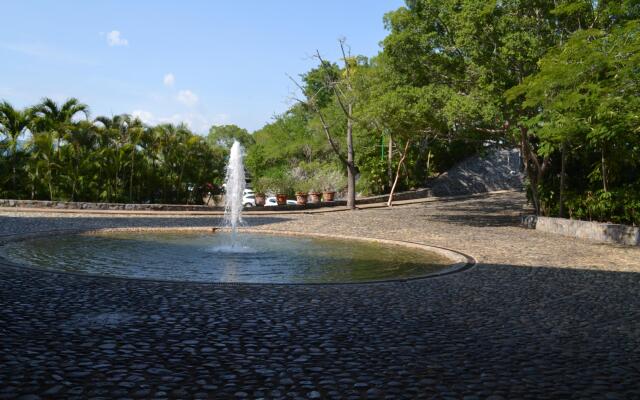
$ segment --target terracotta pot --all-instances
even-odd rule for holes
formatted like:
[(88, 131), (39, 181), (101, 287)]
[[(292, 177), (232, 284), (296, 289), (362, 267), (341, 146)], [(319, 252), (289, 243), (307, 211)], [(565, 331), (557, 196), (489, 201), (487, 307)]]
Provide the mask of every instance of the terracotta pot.
[(321, 196), (322, 194), (318, 192), (310, 192), (309, 195), (309, 203), (319, 203), (321, 200)]
[(335, 193), (334, 191), (324, 191), (323, 194), (323, 201), (327, 202), (331, 202), (334, 201), (334, 197)]
[(266, 202), (266, 195), (263, 193), (255, 193), (255, 202), (256, 206), (264, 206)]
[(307, 199), (308, 193), (302, 192), (296, 192), (296, 200), (298, 205), (304, 205), (307, 203)]
[(286, 205), (287, 203), (287, 195), (285, 194), (276, 194), (276, 197), (277, 205), (281, 206), (282, 205)]

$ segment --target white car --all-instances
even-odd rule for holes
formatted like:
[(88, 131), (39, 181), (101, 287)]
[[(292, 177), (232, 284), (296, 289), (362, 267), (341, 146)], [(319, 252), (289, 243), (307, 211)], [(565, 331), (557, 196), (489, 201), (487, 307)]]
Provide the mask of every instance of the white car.
[[(279, 205), (277, 203), (276, 197), (267, 197), (265, 202), (265, 206), (275, 206)], [(297, 203), (296, 201), (292, 200), (287, 200), (287, 205), (296, 205)]]
[(257, 206), (256, 205), (255, 200), (255, 195), (252, 190), (251, 193), (247, 193), (246, 189), (244, 195), (243, 193), (243, 198), (242, 200), (243, 206), (248, 208)]

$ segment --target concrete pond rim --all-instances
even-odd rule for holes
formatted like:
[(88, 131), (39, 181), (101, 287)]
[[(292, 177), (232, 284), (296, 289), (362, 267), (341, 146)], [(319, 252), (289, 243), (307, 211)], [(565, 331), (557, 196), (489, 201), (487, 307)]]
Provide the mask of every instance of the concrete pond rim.
[(327, 282), (293, 283), (269, 282), (260, 283), (252, 282), (202, 282), (137, 277), (113, 276), (71, 271), (54, 270), (15, 262), (7, 259), (4, 255), (2, 249), (5, 244), (12, 242), (24, 241), (48, 236), (54, 234), (95, 234), (117, 232), (206, 232), (210, 233), (231, 231), (227, 228), (194, 226), (195, 227), (129, 227), (86, 229), (59, 229), (16, 234), (0, 235), (0, 268), (9, 268), (30, 270), (34, 272), (109, 280), (180, 285), (215, 286), (359, 286), (409, 282), (442, 277), (471, 270), (478, 265), (476, 258), (470, 255), (454, 249), (438, 246), (415, 242), (367, 237), (314, 233), (306, 233), (284, 230), (271, 230), (241, 227), (238, 231), (244, 233), (315, 238), (326, 239), (333, 239), (371, 243), (378, 243), (435, 253), (450, 260), (452, 264), (442, 270), (421, 276), (406, 278), (383, 279), (359, 282)]

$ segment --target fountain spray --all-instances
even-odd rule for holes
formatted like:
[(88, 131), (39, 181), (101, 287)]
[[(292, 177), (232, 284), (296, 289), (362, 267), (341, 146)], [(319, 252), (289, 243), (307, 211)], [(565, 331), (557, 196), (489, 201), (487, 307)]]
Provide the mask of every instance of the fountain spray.
[(231, 147), (229, 161), (226, 172), (225, 187), (225, 211), (224, 218), (226, 227), (227, 226), (232, 228), (233, 244), (235, 244), (235, 238), (238, 224), (242, 222), (241, 214), (243, 207), (243, 196), (246, 183), (245, 178), (245, 174), (243, 162), (243, 148), (236, 139)]

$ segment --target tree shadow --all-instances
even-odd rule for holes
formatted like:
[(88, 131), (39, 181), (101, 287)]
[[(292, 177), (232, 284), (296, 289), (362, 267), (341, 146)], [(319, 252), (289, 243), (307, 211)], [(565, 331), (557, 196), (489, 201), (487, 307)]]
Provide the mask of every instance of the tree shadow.
[(429, 212), (421, 215), (431, 220), (464, 226), (485, 227), (517, 226), (520, 222), (521, 215), (526, 212), (522, 203), (513, 199), (502, 197), (487, 196), (480, 198), (473, 198), (462, 200), (447, 201), (446, 199), (431, 206), (427, 206)]

